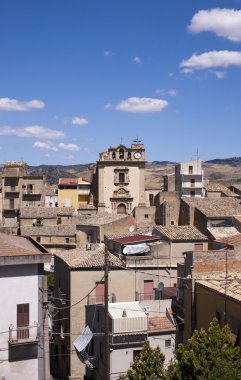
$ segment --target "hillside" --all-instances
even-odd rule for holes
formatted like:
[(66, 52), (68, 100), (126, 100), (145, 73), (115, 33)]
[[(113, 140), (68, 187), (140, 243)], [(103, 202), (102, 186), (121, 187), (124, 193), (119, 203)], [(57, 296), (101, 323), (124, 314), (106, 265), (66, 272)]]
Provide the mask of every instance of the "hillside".
[[(67, 165), (50, 165), (30, 166), (29, 173), (35, 175), (44, 175), (46, 182), (51, 184), (58, 183), (58, 178), (79, 177), (83, 177), (86, 181), (91, 181), (92, 175), (93, 163), (87, 163), (89, 164)], [(231, 158), (210, 160), (203, 163), (204, 174), (206, 179), (230, 182), (241, 181), (241, 157), (235, 157)], [(155, 161), (153, 162), (147, 162), (146, 167), (146, 176), (145, 180), (147, 189), (159, 189), (162, 185), (162, 179), (163, 175), (174, 173), (175, 162), (165, 161)]]

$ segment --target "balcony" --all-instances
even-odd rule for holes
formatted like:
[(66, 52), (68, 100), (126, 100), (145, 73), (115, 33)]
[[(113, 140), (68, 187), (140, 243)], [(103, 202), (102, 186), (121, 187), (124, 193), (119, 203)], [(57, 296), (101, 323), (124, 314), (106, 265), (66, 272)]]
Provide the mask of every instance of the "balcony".
[(202, 189), (203, 187), (203, 183), (201, 182), (194, 182), (196, 183), (190, 182), (182, 182), (182, 188), (189, 189), (189, 188), (194, 189)]
[[(103, 296), (99, 295), (101, 296), (89, 296), (87, 300), (87, 304), (90, 305), (104, 304), (105, 302), (104, 294)], [(114, 294), (110, 295), (109, 294), (108, 301), (111, 302), (116, 302), (116, 295)]]
[(15, 327), (11, 324), (9, 327), (9, 344), (12, 346), (28, 344), (34, 344), (39, 342), (40, 340), (40, 325), (38, 324), (31, 326), (26, 326), (14, 328)]

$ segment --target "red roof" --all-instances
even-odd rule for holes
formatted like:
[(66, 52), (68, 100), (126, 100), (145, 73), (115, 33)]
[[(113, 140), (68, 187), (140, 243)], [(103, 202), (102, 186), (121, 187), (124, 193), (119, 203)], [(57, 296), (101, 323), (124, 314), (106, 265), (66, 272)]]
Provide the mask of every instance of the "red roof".
[(121, 244), (139, 243), (146, 242), (152, 242), (160, 240), (160, 238), (155, 236), (143, 235), (134, 235), (130, 236), (127, 236), (118, 238), (114, 238), (110, 240), (112, 241)]
[(176, 329), (174, 325), (167, 317), (163, 316), (149, 316), (148, 319), (148, 332), (149, 334), (153, 333), (169, 332), (175, 331)]
[(59, 185), (67, 185), (74, 186), (78, 185), (78, 179), (72, 178), (74, 179), (68, 178), (63, 178), (59, 179)]

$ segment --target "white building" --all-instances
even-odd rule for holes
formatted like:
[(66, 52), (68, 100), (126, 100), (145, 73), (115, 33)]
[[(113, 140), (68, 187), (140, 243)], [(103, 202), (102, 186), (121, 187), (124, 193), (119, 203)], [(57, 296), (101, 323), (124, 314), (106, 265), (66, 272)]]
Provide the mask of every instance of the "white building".
[(0, 232), (0, 299), (1, 303), (0, 314), (0, 378), (8, 380), (49, 380), (49, 366), (48, 357), (49, 353), (48, 340), (48, 331), (46, 302), (47, 298), (46, 278), (44, 274), (44, 263), (50, 262), (51, 257), (43, 247), (29, 238), (6, 235)]
[(180, 196), (191, 197), (204, 197), (205, 194), (204, 189), (204, 182), (202, 166), (202, 161), (198, 159), (192, 160), (180, 163), (175, 166), (175, 189), (179, 194)]
[[(176, 328), (172, 317), (171, 308), (171, 300), (152, 301), (132, 302), (125, 302), (109, 303), (109, 310), (110, 364), (110, 380), (114, 380), (126, 374), (136, 357), (140, 352), (145, 341), (148, 339), (152, 348), (159, 346), (166, 358), (165, 365), (173, 358), (175, 347)], [(104, 319), (104, 309), (103, 305), (88, 305), (86, 308), (86, 324), (91, 328), (73, 342), (79, 354), (79, 359), (86, 363), (86, 379), (91, 380), (99, 380), (104, 379), (104, 344), (103, 335), (98, 333), (103, 333)]]

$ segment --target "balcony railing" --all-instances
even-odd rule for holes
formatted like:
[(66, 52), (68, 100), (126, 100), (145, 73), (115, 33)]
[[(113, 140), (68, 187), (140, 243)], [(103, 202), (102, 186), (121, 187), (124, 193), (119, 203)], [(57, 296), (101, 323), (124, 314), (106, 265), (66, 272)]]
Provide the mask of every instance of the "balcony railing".
[(150, 300), (154, 300), (156, 299), (154, 290), (153, 292), (147, 293), (141, 293), (137, 292), (136, 295), (136, 297), (137, 301)]
[(38, 324), (31, 326), (24, 326), (15, 328), (12, 324), (9, 327), (9, 344), (13, 345), (20, 344), (26, 344), (38, 342), (40, 339), (40, 328), (39, 324)]
[[(104, 304), (105, 301), (104, 296), (105, 295), (101, 296), (102, 295), (98, 296), (89, 296), (87, 301), (88, 305), (100, 304)], [(116, 302), (116, 298), (115, 294), (112, 294), (111, 296), (110, 294), (108, 298), (109, 302)]]

